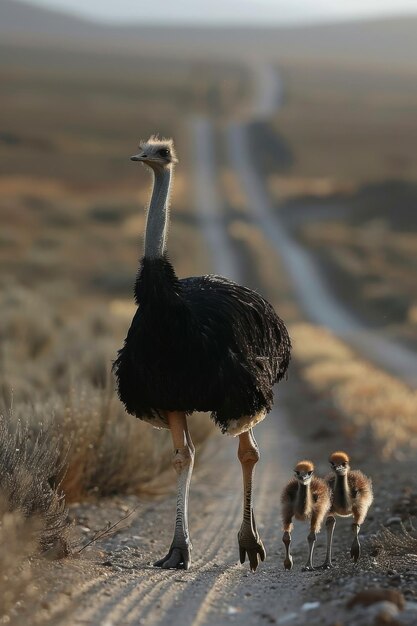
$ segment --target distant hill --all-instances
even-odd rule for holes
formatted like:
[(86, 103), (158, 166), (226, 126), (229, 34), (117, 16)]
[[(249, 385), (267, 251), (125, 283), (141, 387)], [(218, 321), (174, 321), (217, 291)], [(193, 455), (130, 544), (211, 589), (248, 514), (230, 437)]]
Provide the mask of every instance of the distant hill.
[(68, 48), (80, 47), (135, 51), (151, 55), (189, 55), (216, 58), (236, 58), (255, 53), (269, 56), (273, 59), (288, 58), (343, 60), (354, 63), (360, 63), (410, 67), (415, 65), (417, 57), (417, 16), (361, 21), (355, 21), (305, 27), (273, 27), (269, 28), (253, 27), (191, 27), (147, 26), (136, 24), (125, 26), (107, 25), (77, 18), (64, 13), (40, 8), (15, 0), (0, 0), (0, 35), (3, 41), (24, 44), (59, 45)]

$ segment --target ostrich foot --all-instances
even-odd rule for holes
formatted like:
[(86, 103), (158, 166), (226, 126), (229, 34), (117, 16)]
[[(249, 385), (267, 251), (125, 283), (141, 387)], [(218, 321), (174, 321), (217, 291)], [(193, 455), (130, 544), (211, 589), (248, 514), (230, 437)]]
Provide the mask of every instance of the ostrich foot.
[(242, 527), (238, 534), (239, 551), (240, 561), (242, 565), (245, 561), (247, 555), (249, 562), (251, 571), (256, 571), (260, 561), (264, 561), (266, 556), (266, 552), (263, 544), (257, 532), (256, 533), (250, 528), (242, 526)]
[(352, 544), (350, 553), (352, 558), (355, 564), (357, 562), (360, 556), (361, 552), (360, 544), (358, 540), (354, 540), (353, 544)]
[(293, 559), (291, 555), (287, 557), (289, 558), (285, 558), (284, 562), (284, 566), (285, 570), (291, 570), (293, 566)]
[(163, 569), (183, 569), (188, 570), (191, 564), (191, 546), (185, 547), (187, 546), (179, 547), (175, 546), (171, 546), (169, 552), (161, 559), (155, 562), (154, 565), (155, 567), (159, 567)]
[(304, 572), (308, 572), (315, 571), (315, 568), (311, 565), (305, 565), (302, 569), (301, 571)]

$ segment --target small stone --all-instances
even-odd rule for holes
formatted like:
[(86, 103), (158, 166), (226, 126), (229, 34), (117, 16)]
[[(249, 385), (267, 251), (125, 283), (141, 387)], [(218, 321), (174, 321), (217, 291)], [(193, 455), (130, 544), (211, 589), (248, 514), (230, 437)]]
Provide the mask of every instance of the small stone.
[(311, 602), (307, 602), (302, 605), (301, 608), (302, 611), (309, 611), (317, 608), (320, 606), (320, 602), (318, 601), (315, 601)]

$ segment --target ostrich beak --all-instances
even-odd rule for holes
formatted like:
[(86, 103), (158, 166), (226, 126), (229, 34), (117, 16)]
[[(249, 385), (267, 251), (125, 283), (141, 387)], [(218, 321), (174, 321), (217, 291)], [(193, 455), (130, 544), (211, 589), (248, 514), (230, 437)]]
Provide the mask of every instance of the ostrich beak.
[(139, 161), (139, 162), (143, 161), (148, 157), (144, 154), (138, 154), (130, 157), (130, 160), (133, 161)]

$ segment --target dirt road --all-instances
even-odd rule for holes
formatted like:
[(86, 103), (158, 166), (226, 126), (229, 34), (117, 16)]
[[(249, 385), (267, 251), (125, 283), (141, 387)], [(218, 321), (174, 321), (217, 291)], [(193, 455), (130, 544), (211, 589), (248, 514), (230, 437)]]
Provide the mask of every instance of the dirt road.
[(54, 624), (97, 624), (193, 625), (232, 623), (237, 620), (246, 624), (275, 620), (284, 615), (298, 611), (306, 588), (317, 573), (299, 573), (306, 556), (306, 533), (304, 528), (297, 528), (293, 537), (295, 568), (290, 574), (282, 569), (279, 493), (294, 461), (302, 453), (288, 425), (285, 413), (281, 410), (273, 413), (256, 431), (262, 455), (256, 471), (255, 509), (259, 528), (269, 555), (256, 574), (250, 573), (247, 565), (238, 564), (237, 532), (240, 525), (242, 498), (240, 467), (236, 454), (237, 440), (219, 436), (214, 438), (204, 453), (204, 459), (192, 483), (190, 511), (192, 539), (194, 544), (192, 569), (188, 571), (166, 571), (153, 568), (149, 564), (164, 552), (171, 537), (174, 508), (174, 496), (155, 505), (144, 506), (129, 529), (120, 534), (106, 545), (108, 567), (90, 580), (68, 602), (51, 610), (50, 619)]

